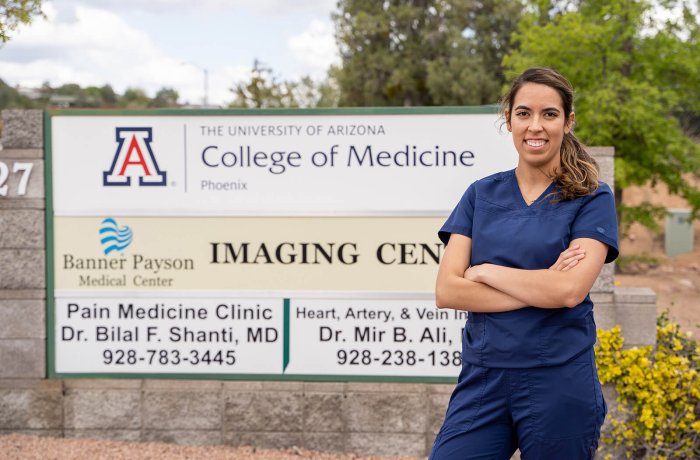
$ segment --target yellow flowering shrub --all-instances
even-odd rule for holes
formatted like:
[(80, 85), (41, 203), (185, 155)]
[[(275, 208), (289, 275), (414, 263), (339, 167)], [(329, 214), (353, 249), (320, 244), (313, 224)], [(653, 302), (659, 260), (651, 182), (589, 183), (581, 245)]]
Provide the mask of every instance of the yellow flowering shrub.
[(618, 409), (615, 414), (608, 414), (612, 429), (609, 437), (603, 437), (603, 442), (622, 448), (628, 458), (657, 459), (683, 459), (700, 458), (700, 348), (697, 342), (681, 332), (678, 325), (668, 321), (667, 314), (662, 314), (657, 321), (657, 342), (655, 346), (635, 347), (623, 350), (623, 340), (619, 325), (608, 331), (598, 330), (599, 345), (595, 348), (600, 382), (614, 384), (618, 395)]

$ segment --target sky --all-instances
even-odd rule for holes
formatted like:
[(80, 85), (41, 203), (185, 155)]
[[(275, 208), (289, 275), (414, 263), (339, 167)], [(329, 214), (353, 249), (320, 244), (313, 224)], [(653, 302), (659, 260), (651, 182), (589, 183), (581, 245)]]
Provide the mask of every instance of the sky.
[(47, 81), (53, 86), (75, 82), (84, 87), (109, 84), (119, 93), (130, 87), (142, 88), (151, 98), (162, 87), (172, 87), (179, 93), (181, 103), (201, 104), (205, 96), (205, 82), (209, 104), (225, 106), (233, 99), (232, 87), (238, 82), (248, 80), (255, 58), (283, 79), (297, 79), (307, 74), (319, 80), (338, 58), (331, 15), (337, 0), (46, 0), (42, 4), (47, 19), (36, 18), (30, 26), (23, 25), (11, 34), (11, 40), (0, 46), (0, 78), (11, 86), (38, 87)]

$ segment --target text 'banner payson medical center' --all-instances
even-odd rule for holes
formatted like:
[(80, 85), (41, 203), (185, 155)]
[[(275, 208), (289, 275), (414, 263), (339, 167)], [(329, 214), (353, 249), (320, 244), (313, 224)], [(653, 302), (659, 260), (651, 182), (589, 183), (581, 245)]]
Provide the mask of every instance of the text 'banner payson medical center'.
[(435, 276), (444, 248), (435, 234), (468, 185), (480, 177), (515, 166), (517, 156), (509, 137), (500, 131), (496, 113), (422, 113), (405, 109), (384, 114), (335, 111), (317, 114), (299, 111), (288, 114), (225, 112), (155, 114), (53, 113), (48, 120), (51, 160), (50, 229), (51, 233), (50, 370), (53, 376), (126, 375), (293, 379), (412, 379), (449, 378), (457, 376), (464, 312), (436, 310), (433, 295)]

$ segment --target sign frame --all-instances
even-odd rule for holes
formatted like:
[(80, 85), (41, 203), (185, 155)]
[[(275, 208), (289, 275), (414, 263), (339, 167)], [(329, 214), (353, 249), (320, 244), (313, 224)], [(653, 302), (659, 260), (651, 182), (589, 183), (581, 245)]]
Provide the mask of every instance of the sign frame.
[[(260, 117), (272, 116), (345, 115), (403, 115), (498, 114), (498, 105), (476, 106), (404, 107), (332, 108), (288, 109), (192, 109), (112, 110), (88, 109), (49, 110), (44, 112), (43, 125), (44, 129), (45, 231), (46, 255), (45, 261), (46, 285), (46, 328), (47, 334), (46, 353), (48, 377), (53, 379), (76, 378), (80, 379), (111, 378), (121, 379), (228, 380), (251, 381), (377, 382), (453, 384), (457, 377), (413, 376), (383, 376), (358, 374), (352, 375), (292, 374), (148, 373), (127, 373), (123, 372), (103, 373), (68, 373), (56, 371), (56, 335), (55, 331), (56, 313), (54, 255), (53, 159), (52, 144), (52, 118), (56, 116), (66, 117), (77, 116), (106, 117), (134, 116), (143, 117), (188, 117), (237, 116)], [(289, 330), (289, 315), (285, 315), (283, 328)], [(287, 307), (290, 301), (289, 293), (284, 293), (284, 302)], [(289, 352), (287, 343), (283, 353), (287, 356)], [(377, 300), (387, 295), (378, 294)], [(411, 299), (420, 299), (416, 295)], [(331, 293), (328, 298), (335, 297)]]

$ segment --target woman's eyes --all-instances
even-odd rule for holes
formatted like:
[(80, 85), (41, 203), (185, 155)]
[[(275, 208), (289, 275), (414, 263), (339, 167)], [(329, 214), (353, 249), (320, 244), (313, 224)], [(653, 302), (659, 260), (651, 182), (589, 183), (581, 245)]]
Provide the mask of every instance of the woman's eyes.
[[(550, 111), (552, 112), (545, 112), (543, 116), (550, 119), (554, 119), (558, 117), (559, 113), (555, 111)], [(516, 111), (515, 114), (518, 117), (526, 117), (530, 115), (530, 112), (522, 110), (520, 111)]]

